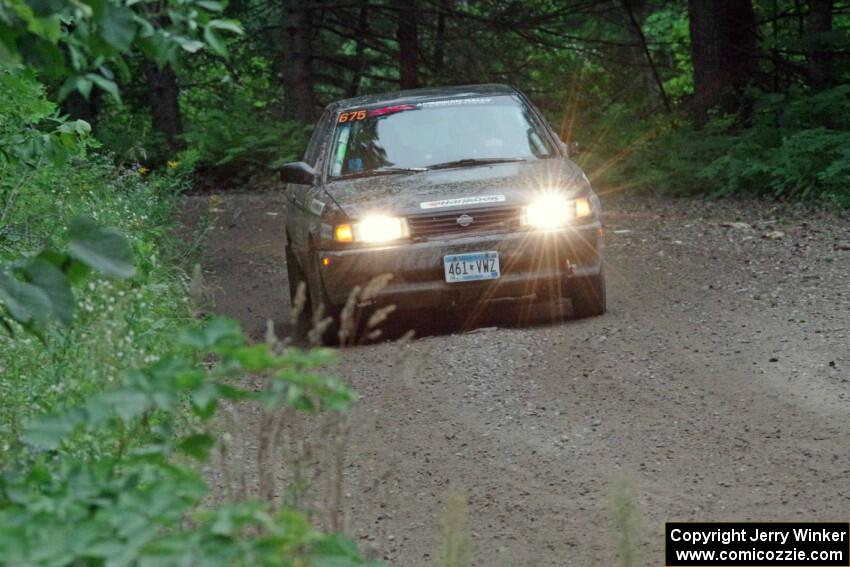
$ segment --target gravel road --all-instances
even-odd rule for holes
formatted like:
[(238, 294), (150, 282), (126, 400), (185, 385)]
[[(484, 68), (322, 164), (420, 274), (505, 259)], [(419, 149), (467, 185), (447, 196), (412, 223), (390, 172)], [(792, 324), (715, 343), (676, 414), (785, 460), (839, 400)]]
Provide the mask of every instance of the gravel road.
[[(437, 564), (444, 520), (456, 521), (461, 512), (444, 512), (451, 494), (466, 499), (474, 566), (614, 566), (622, 525), (614, 519), (630, 507), (636, 565), (661, 565), (664, 521), (743, 520), (848, 520), (850, 495), (850, 218), (757, 202), (720, 202), (605, 196), (610, 312), (600, 318), (523, 327), (511, 324), (510, 312), (499, 306), (471, 332), (437, 333), (401, 346), (391, 342), (343, 350), (337, 372), (362, 396), (350, 416), (342, 470), (346, 529), (366, 549), (402, 567)], [(285, 331), (288, 314), (283, 246), (284, 201), (278, 193), (224, 194), (211, 210), (216, 222), (207, 239), (202, 262), (217, 311), (239, 318), (251, 334), (261, 340), (269, 318)], [(206, 195), (186, 199), (186, 218), (190, 228), (210, 206)], [(257, 425), (258, 416), (236, 412), (234, 421)]]

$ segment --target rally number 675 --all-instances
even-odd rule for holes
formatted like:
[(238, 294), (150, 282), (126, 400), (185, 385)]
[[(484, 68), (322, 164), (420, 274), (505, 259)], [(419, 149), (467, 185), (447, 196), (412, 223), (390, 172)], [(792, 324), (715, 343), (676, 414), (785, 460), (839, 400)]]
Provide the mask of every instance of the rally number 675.
[(367, 115), (366, 110), (357, 110), (359, 111), (343, 112), (339, 115), (338, 123), (343, 123), (356, 120), (364, 120)]

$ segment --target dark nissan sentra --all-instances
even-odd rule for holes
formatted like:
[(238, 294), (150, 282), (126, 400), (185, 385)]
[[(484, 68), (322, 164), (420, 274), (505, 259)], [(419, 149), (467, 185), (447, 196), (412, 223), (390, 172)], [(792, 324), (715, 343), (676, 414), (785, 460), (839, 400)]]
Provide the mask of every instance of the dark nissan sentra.
[(286, 252), (291, 294), (295, 294), (299, 282), (306, 282), (308, 311), (323, 303), (325, 314), (337, 315), (354, 287), (382, 274), (393, 274), (389, 283), (380, 291), (375, 301), (410, 308), (475, 304), (496, 299), (571, 299), (575, 317), (603, 314), (607, 305), (601, 249), (600, 203), (583, 172), (569, 159), (568, 150), (523, 93), (501, 84), (414, 90), (342, 100), (328, 106), (317, 124), (302, 162), (286, 164), (281, 171), (289, 201)]

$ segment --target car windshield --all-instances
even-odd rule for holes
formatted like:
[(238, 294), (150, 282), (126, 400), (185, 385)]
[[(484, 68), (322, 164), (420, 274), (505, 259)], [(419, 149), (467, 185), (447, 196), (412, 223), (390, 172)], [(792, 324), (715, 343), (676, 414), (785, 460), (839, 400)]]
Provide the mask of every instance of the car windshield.
[(502, 161), (516, 161), (553, 157), (554, 150), (528, 107), (518, 97), (507, 95), (481, 98), (451, 99), (364, 109), (354, 109), (341, 112), (337, 117), (329, 172), (331, 177), (362, 176), (418, 171), (431, 168), (472, 165)]

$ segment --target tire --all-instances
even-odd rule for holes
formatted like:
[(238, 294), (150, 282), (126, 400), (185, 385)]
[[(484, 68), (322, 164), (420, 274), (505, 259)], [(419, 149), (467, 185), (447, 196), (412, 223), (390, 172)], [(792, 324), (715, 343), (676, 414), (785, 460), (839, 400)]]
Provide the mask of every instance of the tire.
[(293, 322), (294, 328), (294, 338), (299, 341), (306, 341), (308, 332), (312, 326), (312, 302), (310, 301), (309, 284), (305, 275), (297, 261), (288, 244), (285, 249), (287, 276), (288, 280), (290, 303), (290, 315), (291, 319), (299, 284), (305, 282), (307, 296), (300, 312)]
[[(318, 267), (314, 265), (307, 268), (308, 272), (302, 276), (306, 284), (307, 299), (306, 297), (305, 320), (302, 324), (303, 333), (301, 336), (306, 338), (311, 343), (328, 346), (337, 346), (339, 342), (340, 319), (341, 309), (333, 306), (325, 294), (318, 271)], [(314, 326), (316, 314), (321, 313), (321, 320), (331, 319), (320, 336), (316, 336)]]
[(600, 273), (595, 276), (576, 278), (570, 282), (570, 297), (572, 302), (574, 318), (580, 319), (602, 315), (607, 309), (607, 299), (605, 277), (604, 270), (600, 269)]
[(306, 282), (303, 272), (298, 264), (288, 244), (285, 248), (285, 254), (287, 275), (290, 297), (290, 302), (294, 301), (296, 295), (299, 282), (303, 281)]

